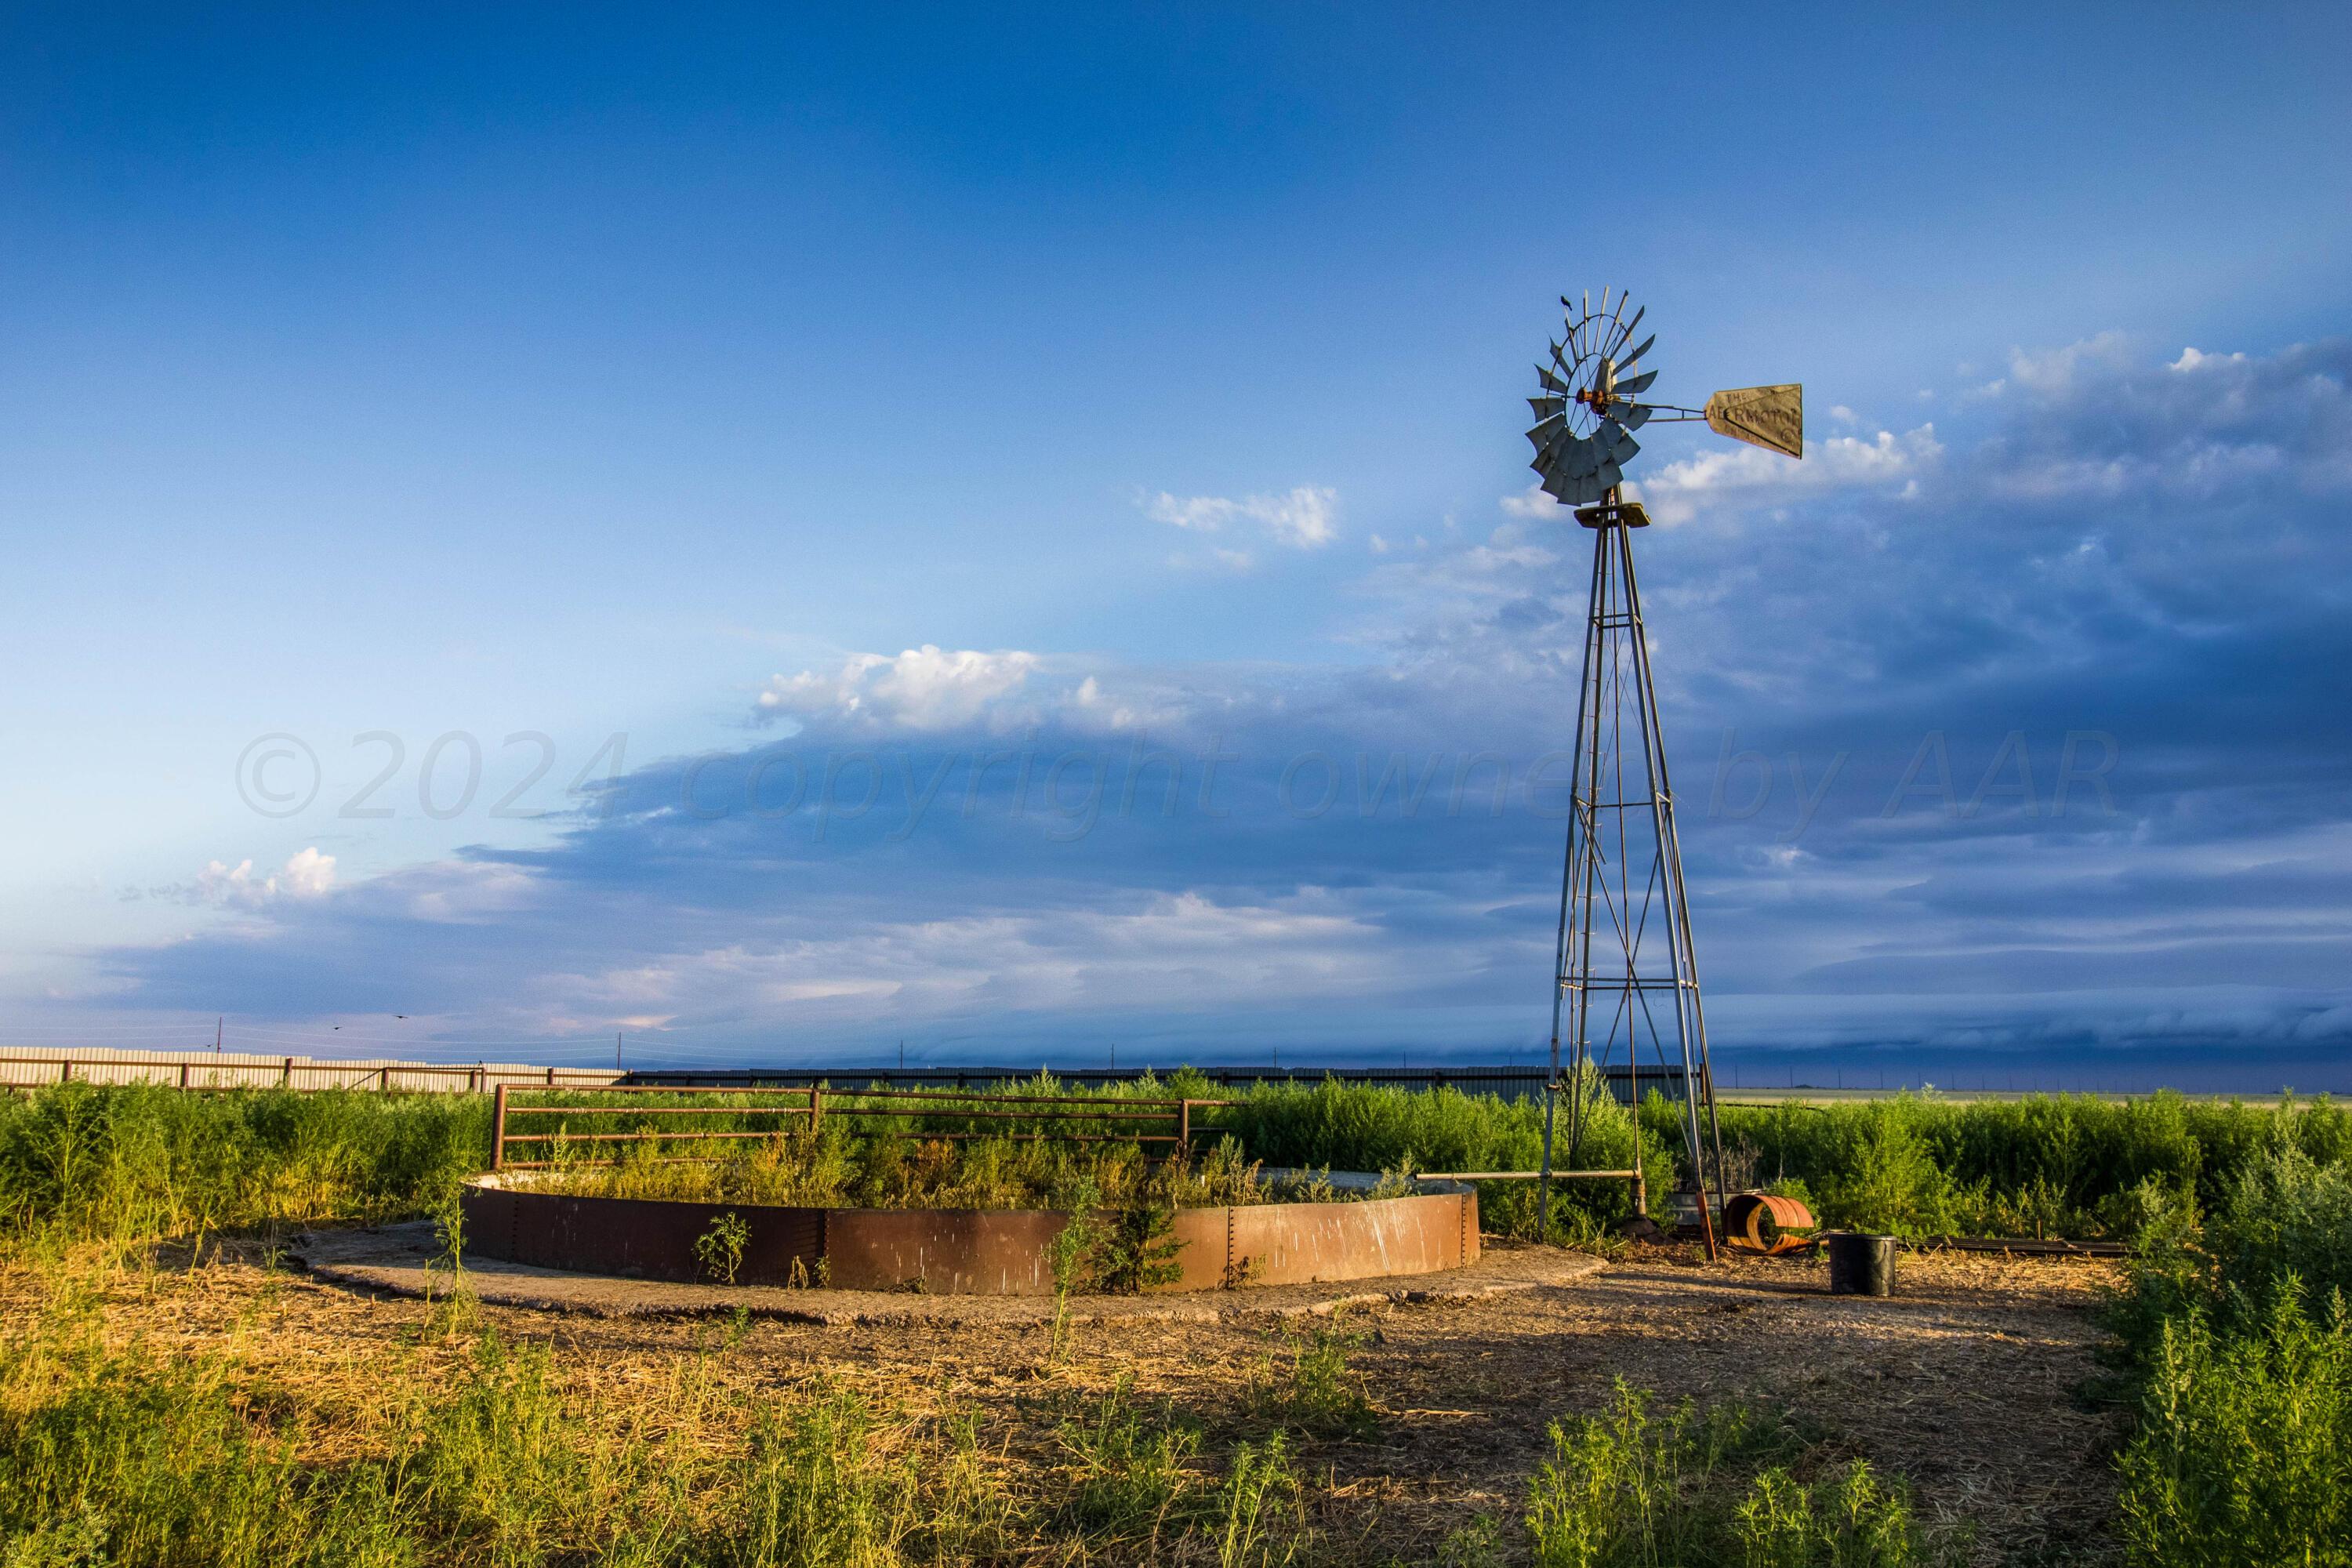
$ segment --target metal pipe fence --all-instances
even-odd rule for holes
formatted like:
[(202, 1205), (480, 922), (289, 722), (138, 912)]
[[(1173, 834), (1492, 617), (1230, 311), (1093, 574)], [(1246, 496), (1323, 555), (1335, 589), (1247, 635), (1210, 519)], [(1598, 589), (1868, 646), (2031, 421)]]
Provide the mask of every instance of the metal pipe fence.
[[(670, 1087), (771, 1086), (794, 1087), (824, 1082), (838, 1085), (854, 1082), (883, 1087), (951, 1086), (963, 1089), (1019, 1082), (1046, 1073), (1062, 1083), (1105, 1088), (1137, 1082), (1153, 1068), (1022, 1068), (982, 1066), (953, 1067), (824, 1067), (637, 1069), (625, 1076), (630, 1083)], [(1540, 1099), (1549, 1074), (1538, 1067), (1461, 1065), (1423, 1068), (1230, 1066), (1185, 1068), (1223, 1089), (1290, 1084), (1311, 1088), (1328, 1078), (1341, 1083), (1423, 1090), (1450, 1088), (1465, 1094), (1496, 1096), (1507, 1100)], [(1629, 1104), (1655, 1089), (1675, 1099), (1682, 1092), (1682, 1069), (1612, 1065), (1601, 1075), (1612, 1095)], [(1703, 1093), (1711, 1082), (1703, 1071), (1698, 1075)]]
[[(541, 1169), (577, 1163), (568, 1158), (509, 1159), (509, 1145), (552, 1146), (563, 1157), (573, 1146), (648, 1143), (660, 1147), (673, 1142), (765, 1142), (795, 1128), (814, 1134), (830, 1121), (942, 1123), (905, 1127), (902, 1134), (933, 1142), (998, 1138), (1077, 1142), (1121, 1142), (1189, 1151), (1195, 1130), (1194, 1112), (1228, 1106), (1232, 1101), (1192, 1098), (1153, 1100), (930, 1090), (835, 1090), (819, 1082), (803, 1086), (614, 1084), (584, 1087), (570, 1098), (616, 1097), (617, 1104), (518, 1103), (504, 1084), (494, 1091), (492, 1170)], [(568, 1121), (547, 1132), (514, 1131), (509, 1124), (516, 1119), (551, 1116), (638, 1119), (626, 1131), (572, 1131)], [(715, 1115), (764, 1121), (771, 1125), (694, 1131), (650, 1123), (645, 1119)], [(740, 1103), (664, 1105), (634, 1096), (743, 1096)], [(1023, 1131), (988, 1127), (989, 1122), (1017, 1124)]]

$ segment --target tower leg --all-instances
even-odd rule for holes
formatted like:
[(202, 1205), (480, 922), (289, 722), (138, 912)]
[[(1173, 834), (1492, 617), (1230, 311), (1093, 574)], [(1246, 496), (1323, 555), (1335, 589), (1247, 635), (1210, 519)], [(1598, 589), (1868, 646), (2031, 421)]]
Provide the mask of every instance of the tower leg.
[[(1706, 1253), (1717, 1256), (1714, 1197), (1723, 1164), (1672, 793), (1630, 537), (1647, 519), (1612, 489), (1601, 504), (1579, 510), (1578, 521), (1595, 531), (1595, 553), (1576, 732), (1578, 768), (1564, 872), (1555, 975), (1552, 1081), (1548, 1090), (1542, 1211), (1548, 1210), (1554, 1098), (1563, 1086), (1570, 1095), (1569, 1167), (1574, 1170), (1580, 1147), (1585, 1066), (1594, 1045), (1595, 1005), (1607, 1008), (1598, 1032), (1604, 1070), (1622, 1029), (1638, 1142), (1641, 1047), (1644, 1032), (1660, 1065), (1681, 1078), (1681, 1127)], [(1563, 1035), (1569, 1048), (1566, 1079), (1559, 1072)]]

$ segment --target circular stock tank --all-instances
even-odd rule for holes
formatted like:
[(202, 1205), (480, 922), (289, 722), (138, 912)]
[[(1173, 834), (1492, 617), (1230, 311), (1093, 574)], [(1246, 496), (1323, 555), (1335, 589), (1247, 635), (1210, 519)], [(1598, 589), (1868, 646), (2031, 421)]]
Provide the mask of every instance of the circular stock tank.
[[(502, 1172), (472, 1179), (461, 1195), (467, 1250), (478, 1256), (565, 1271), (684, 1282), (709, 1281), (710, 1275), (694, 1245), (730, 1214), (740, 1223), (736, 1284), (984, 1295), (1047, 1295), (1055, 1289), (1048, 1248), (1071, 1218), (1054, 1211), (829, 1208), (602, 1197), (546, 1190), (534, 1172)], [(1459, 1186), (1405, 1197), (1178, 1209), (1171, 1231), (1176, 1278), (1152, 1290), (1179, 1291), (1329, 1282), (1434, 1272), (1475, 1264), (1480, 1253), (1475, 1192)]]

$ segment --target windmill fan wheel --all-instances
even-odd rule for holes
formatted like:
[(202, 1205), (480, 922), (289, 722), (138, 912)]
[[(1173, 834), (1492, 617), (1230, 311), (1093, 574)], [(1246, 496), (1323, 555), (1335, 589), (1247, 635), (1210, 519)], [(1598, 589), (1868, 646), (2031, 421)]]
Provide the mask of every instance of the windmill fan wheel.
[(1538, 421), (1527, 433), (1537, 453), (1530, 466), (1541, 478), (1541, 488), (1559, 501), (1574, 505), (1598, 500), (1621, 481), (1624, 466), (1640, 448), (1630, 432), (1649, 417), (1649, 408), (1632, 402), (1654, 381), (1656, 372), (1640, 370), (1639, 362), (1654, 342), (1654, 334), (1625, 353), (1646, 308), (1627, 318), (1622, 295), (1612, 310), (1606, 292), (1599, 311), (1564, 299), (1564, 340), (1550, 344), (1549, 363), (1537, 365), (1541, 392), (1528, 399)]

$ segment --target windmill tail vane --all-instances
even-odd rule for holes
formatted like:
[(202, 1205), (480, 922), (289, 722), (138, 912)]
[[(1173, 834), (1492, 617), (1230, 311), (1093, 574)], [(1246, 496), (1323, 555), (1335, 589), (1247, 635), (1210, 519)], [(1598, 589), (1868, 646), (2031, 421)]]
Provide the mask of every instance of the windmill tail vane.
[(1604, 289), (1600, 309), (1563, 297), (1564, 333), (1537, 367), (1539, 392), (1528, 400), (1538, 422), (1528, 431), (1542, 488), (1594, 533), (1594, 553), (1573, 750), (1578, 764), (1569, 830), (1552, 993), (1552, 1024), (1538, 1208), (1539, 1236), (1548, 1223), (1558, 1100), (1568, 1098), (1567, 1173), (1577, 1174), (1590, 1105), (1622, 1051), (1630, 1086), (1652, 1072), (1677, 1087), (1693, 1220), (1710, 1257), (1716, 1256), (1724, 1163), (1667, 761), (1630, 539), (1650, 521), (1641, 503), (1622, 499), (1624, 468), (1642, 448), (1632, 433), (1652, 423), (1704, 422), (1715, 433), (1800, 459), (1804, 452), (1801, 386), (1786, 384), (1716, 391), (1700, 408), (1644, 400), (1659, 372), (1642, 363), (1656, 344), (1655, 332), (1634, 340), (1647, 310)]
[(1542, 479), (1542, 489), (1566, 504), (1596, 502), (1622, 481), (1624, 467), (1642, 448), (1632, 433), (1651, 422), (1702, 421), (1718, 434), (1801, 458), (1803, 451), (1801, 386), (1789, 384), (1717, 391), (1699, 408), (1644, 400), (1659, 373), (1641, 365), (1656, 342), (1655, 332), (1633, 342), (1645, 316), (1646, 305), (1625, 316), (1628, 297), (1619, 293), (1613, 310), (1606, 289), (1600, 311), (1563, 297), (1563, 337), (1550, 342), (1549, 362), (1537, 363), (1539, 392), (1528, 399), (1537, 422), (1526, 434), (1537, 451), (1530, 466)]

